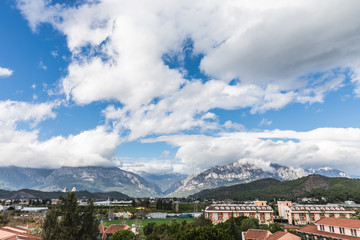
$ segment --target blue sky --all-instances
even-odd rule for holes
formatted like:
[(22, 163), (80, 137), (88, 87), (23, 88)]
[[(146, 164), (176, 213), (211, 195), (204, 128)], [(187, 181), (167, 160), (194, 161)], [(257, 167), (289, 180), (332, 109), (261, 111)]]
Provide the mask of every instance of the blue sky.
[[(358, 74), (360, 66), (359, 22), (355, 21), (360, 5), (357, 1), (306, 1), (290, 3), (278, 0), (270, 4), (265, 1), (233, 1), (217, 2), (211, 1), (183, 2), (161, 1), (131, 3), (124, 1), (79, 1), (69, 5), (67, 1), (0, 1), (0, 128), (4, 133), (0, 140), (1, 165), (12, 165), (32, 167), (47, 167), (99, 165), (106, 166), (116, 165), (130, 171), (171, 172), (191, 173), (215, 166), (241, 160), (251, 162), (273, 162), (299, 168), (330, 166), (354, 174), (360, 151), (360, 123), (359, 102), (360, 86)], [(327, 14), (335, 9), (338, 15)]]

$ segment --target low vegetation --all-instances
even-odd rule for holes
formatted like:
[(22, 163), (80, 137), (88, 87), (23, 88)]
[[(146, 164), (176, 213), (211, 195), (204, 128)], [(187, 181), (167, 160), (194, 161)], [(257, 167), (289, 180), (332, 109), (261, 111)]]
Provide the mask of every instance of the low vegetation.
[(202, 216), (191, 223), (184, 221), (180, 223), (174, 219), (170, 224), (164, 224), (148, 223), (143, 230), (144, 235), (147, 240), (166, 240), (170, 239), (175, 240), (206, 240), (210, 239), (227, 240), (241, 240), (241, 232), (250, 229), (248, 228), (257, 229), (267, 229), (272, 232), (280, 231), (284, 230), (280, 224), (276, 223), (268, 225), (259, 225), (258, 219), (245, 217), (231, 218), (225, 222), (213, 225), (210, 220), (206, 219)]

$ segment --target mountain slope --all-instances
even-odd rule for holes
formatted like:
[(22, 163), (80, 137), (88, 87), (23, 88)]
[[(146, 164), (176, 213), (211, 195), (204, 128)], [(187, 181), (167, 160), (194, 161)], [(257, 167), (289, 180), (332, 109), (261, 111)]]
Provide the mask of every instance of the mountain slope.
[(294, 179), (308, 175), (303, 169), (298, 170), (275, 164), (270, 164), (267, 171), (253, 164), (252, 164), (239, 161), (223, 166), (217, 166), (191, 176), (177, 184), (172, 186), (173, 192), (168, 191), (170, 196), (180, 197), (189, 195), (204, 189), (217, 187), (220, 186), (227, 186), (239, 183), (244, 183), (266, 178), (274, 178), (280, 180), (287, 180)]
[(24, 168), (11, 166), (9, 167), (0, 167), (0, 189), (6, 189), (13, 190), (23, 188), (31, 188), (44, 182), (46, 178), (53, 170), (49, 169)]
[(142, 177), (149, 182), (150, 182), (154, 183), (160, 187), (162, 191), (165, 191), (171, 187), (174, 183), (179, 182), (187, 178), (189, 176), (188, 175), (177, 173), (166, 173), (158, 174), (143, 172), (139, 172), (138, 174)]
[(182, 197), (190, 195), (205, 189), (209, 189), (222, 186), (230, 186), (235, 184), (251, 182), (259, 179), (272, 178), (283, 181), (297, 179), (314, 173), (332, 177), (348, 177), (346, 174), (338, 170), (329, 168), (321, 168), (317, 170), (305, 170), (301, 168), (297, 168), (297, 169), (270, 163), (255, 164), (242, 161), (238, 161), (222, 166), (217, 166), (192, 175), (180, 182), (175, 183), (165, 192), (170, 197)]
[(130, 172), (124, 171), (116, 167), (109, 168), (101, 167), (61, 167), (61, 168), (54, 170), (46, 179), (44, 184), (38, 187), (39, 189), (48, 190), (59, 190), (66, 187), (70, 189), (75, 186), (77, 190), (100, 191), (117, 191), (136, 197), (142, 197), (155, 196), (161, 193), (160, 188), (154, 184), (148, 182), (138, 175)]
[(115, 167), (110, 168), (100, 167), (62, 167), (58, 169), (37, 169), (14, 167), (0, 167), (0, 188), (10, 190), (15, 190), (25, 188), (35, 189), (45, 191), (58, 191), (66, 188), (71, 189), (75, 186), (77, 190), (86, 190), (94, 192), (115, 191), (121, 192), (134, 197), (147, 197), (161, 195), (161, 189), (155, 184), (148, 182), (137, 174), (125, 171)]
[(319, 175), (311, 175), (294, 180), (282, 182), (274, 179), (264, 179), (244, 184), (239, 184), (227, 187), (221, 187), (202, 191), (192, 195), (189, 197), (204, 199), (214, 199), (218, 200), (231, 199), (240, 201), (245, 200), (250, 200), (259, 199), (271, 201), (275, 198), (278, 199), (294, 200), (298, 197), (314, 197), (320, 199), (324, 196), (330, 202), (336, 202), (348, 200), (360, 201), (360, 180), (356, 179), (342, 178), (331, 178)]
[(343, 172), (339, 170), (328, 167), (321, 167), (323, 168), (315, 169), (308, 169), (307, 171), (312, 174), (317, 174), (329, 177), (343, 177), (350, 178), (350, 176)]

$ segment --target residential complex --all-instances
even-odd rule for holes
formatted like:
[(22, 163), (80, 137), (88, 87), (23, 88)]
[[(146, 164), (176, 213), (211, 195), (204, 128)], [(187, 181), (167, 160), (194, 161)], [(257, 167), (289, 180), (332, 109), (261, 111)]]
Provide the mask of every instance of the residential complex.
[(325, 217), (315, 222), (315, 225), (308, 225), (304, 227), (297, 230), (297, 234), (302, 237), (303, 240), (307, 239), (312, 240), (337, 240), (341, 239), (346, 240), (360, 240), (360, 220), (347, 219), (335, 218), (327, 218)]
[(218, 223), (224, 222), (230, 218), (235, 217), (246, 216), (252, 218), (257, 218), (261, 224), (266, 224), (273, 223), (273, 209), (269, 206), (265, 205), (263, 201), (253, 202), (250, 204), (214, 204), (209, 206), (205, 208), (204, 214), (205, 218), (210, 219), (214, 225)]
[(278, 206), (279, 216), (284, 219), (288, 219), (288, 224), (300, 225), (304, 225), (315, 222), (325, 217), (344, 218), (351, 218), (355, 212), (352, 210), (348, 210), (342, 206), (333, 204), (323, 205), (304, 205), (294, 204), (289, 201), (278, 201)]

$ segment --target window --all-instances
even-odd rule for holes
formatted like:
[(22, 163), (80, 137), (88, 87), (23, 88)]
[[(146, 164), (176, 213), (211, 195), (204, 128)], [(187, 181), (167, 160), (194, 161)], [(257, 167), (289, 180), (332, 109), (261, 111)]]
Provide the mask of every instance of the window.
[(357, 236), (357, 232), (356, 229), (351, 229), (351, 235), (353, 236)]
[(334, 227), (333, 226), (329, 226), (329, 230), (330, 232), (334, 232)]
[(340, 234), (345, 234), (345, 231), (343, 227), (339, 227)]
[(320, 225), (320, 231), (325, 231), (324, 225)]

